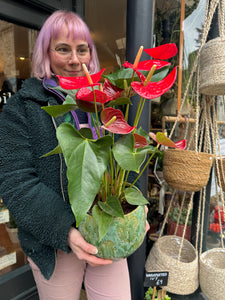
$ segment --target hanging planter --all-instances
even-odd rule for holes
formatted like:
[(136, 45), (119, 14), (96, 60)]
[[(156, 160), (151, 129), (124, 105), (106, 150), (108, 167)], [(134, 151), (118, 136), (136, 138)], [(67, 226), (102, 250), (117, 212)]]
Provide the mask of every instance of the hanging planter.
[(181, 190), (186, 191), (198, 191), (206, 185), (208, 181), (210, 172), (212, 166), (213, 160), (213, 155), (211, 154), (201, 152), (197, 152), (189, 150), (172, 149), (168, 149), (164, 151), (163, 170), (163, 175), (165, 180), (170, 187)]
[(207, 251), (201, 254), (200, 259), (200, 285), (201, 289), (206, 296), (209, 300), (220, 299), (224, 299), (225, 291), (225, 249), (221, 248), (215, 248)]
[(200, 93), (208, 95), (225, 95), (225, 69), (223, 63), (225, 56), (225, 40), (220, 37), (218, 37), (207, 42), (202, 49), (200, 55), (200, 84), (199, 89)]
[(98, 252), (97, 256), (103, 258), (117, 259), (126, 257), (132, 254), (142, 243), (144, 239), (145, 233), (145, 222), (146, 224), (145, 210), (144, 206), (138, 206), (137, 208), (128, 214), (125, 215), (124, 218), (114, 217), (113, 222), (112, 222), (108, 231), (102, 240), (99, 239), (99, 235), (98, 228), (97, 224), (94, 219), (91, 215), (87, 215), (84, 219), (79, 226), (79, 230), (86, 241), (90, 243), (98, 248)]
[[(147, 259), (145, 268), (147, 272), (159, 272), (168, 271), (169, 273), (168, 284), (164, 289), (172, 293), (182, 295), (187, 295), (193, 293), (197, 289), (199, 284), (198, 277), (198, 259), (197, 252), (191, 243), (184, 239), (182, 243), (182, 237), (172, 236), (163, 236), (157, 240), (151, 250)], [(179, 257), (180, 246), (181, 248), (181, 252)]]

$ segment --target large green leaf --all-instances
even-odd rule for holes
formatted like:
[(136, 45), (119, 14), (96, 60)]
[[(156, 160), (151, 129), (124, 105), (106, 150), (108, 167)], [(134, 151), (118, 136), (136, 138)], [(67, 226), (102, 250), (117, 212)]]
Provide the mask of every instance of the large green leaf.
[(124, 135), (120, 137), (113, 147), (113, 152), (115, 159), (118, 163), (120, 167), (126, 170), (138, 172), (141, 166), (145, 160), (147, 151), (145, 151), (142, 149), (139, 151), (133, 149), (134, 147), (134, 138), (133, 134), (127, 134), (129, 135)]
[(64, 155), (67, 166), (68, 190), (71, 207), (76, 219), (77, 227), (90, 208), (100, 188), (102, 177), (109, 161), (109, 149), (112, 143), (112, 138), (109, 136), (105, 136), (97, 140), (90, 140), (82, 136), (71, 124), (63, 123), (57, 128), (57, 136)]
[[(111, 74), (103, 75), (103, 77), (107, 78), (112, 84), (120, 88), (124, 89), (124, 80), (126, 80), (128, 85), (129, 86), (130, 86), (133, 73), (133, 69), (128, 69), (122, 68)], [(156, 82), (161, 80), (167, 75), (169, 70), (169, 66), (166, 66), (162, 68), (157, 70), (156, 69), (151, 79), (151, 81)], [(140, 81), (139, 77), (135, 74), (133, 81)], [(147, 71), (139, 71), (146, 76), (147, 76), (149, 72)]]
[(103, 211), (101, 211), (97, 205), (95, 205), (92, 210), (92, 215), (94, 219), (98, 226), (99, 238), (99, 242), (102, 240), (108, 231), (113, 219), (113, 217)]
[[(130, 86), (133, 73), (133, 70), (131, 69), (126, 69), (122, 68), (113, 73), (114, 74), (103, 75), (103, 77), (107, 78), (112, 84), (120, 88), (124, 89), (124, 80), (126, 80), (128, 85), (129, 86)], [(139, 77), (136, 74), (134, 80), (135, 81), (140, 81)], [(148, 73), (149, 72), (145, 72), (146, 77)]]
[(73, 98), (75, 98), (76, 94), (78, 90), (79, 89), (73, 89), (67, 90), (69, 89), (64, 89), (60, 86), (56, 86), (58, 87), (53, 87), (52, 89), (58, 90), (63, 92), (68, 95), (69, 95)]
[(56, 118), (65, 114), (70, 111), (78, 109), (78, 106), (73, 99), (69, 96), (67, 96), (65, 101), (64, 103), (60, 105), (48, 106), (43, 106), (42, 109), (43, 109), (50, 115), (55, 118)]
[(125, 197), (127, 202), (132, 205), (144, 205), (149, 203), (145, 197), (144, 197), (140, 191), (135, 188), (126, 188), (125, 191)]
[(130, 99), (131, 98), (124, 97), (120, 97), (122, 98), (118, 98), (107, 103), (106, 103), (105, 107), (120, 106), (120, 105), (131, 104), (132, 106), (132, 103)]
[(50, 156), (51, 155), (58, 154), (62, 153), (62, 150), (60, 146), (58, 144), (53, 150), (41, 156), (41, 158), (44, 157)]
[(98, 204), (101, 209), (108, 214), (112, 216), (120, 217), (123, 218), (124, 216), (124, 214), (119, 200), (116, 196), (110, 195), (112, 196), (107, 197), (106, 201), (104, 202), (99, 201)]

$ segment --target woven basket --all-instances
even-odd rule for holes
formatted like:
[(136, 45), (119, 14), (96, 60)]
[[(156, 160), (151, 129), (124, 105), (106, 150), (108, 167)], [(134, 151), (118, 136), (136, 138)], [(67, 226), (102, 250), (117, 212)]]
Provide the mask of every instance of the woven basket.
[(200, 283), (201, 289), (206, 296), (210, 300), (221, 299), (225, 299), (225, 249), (219, 248), (215, 248), (207, 251), (201, 254), (200, 259)]
[(168, 149), (164, 151), (163, 170), (163, 176), (168, 185), (169, 186), (176, 189), (186, 191), (191, 191), (193, 192), (198, 191), (206, 185), (208, 181), (210, 172), (212, 165), (213, 159), (213, 155), (211, 154), (201, 152), (197, 152), (189, 150), (172, 149)]
[(225, 95), (225, 63), (224, 65), (225, 57), (225, 40), (222, 40), (220, 36), (207, 42), (201, 51), (200, 58), (200, 84), (199, 89), (200, 93), (208, 95)]
[[(225, 190), (225, 156), (220, 157), (216, 158), (218, 159), (218, 164), (220, 176), (221, 187), (224, 192)], [(217, 170), (216, 168), (216, 174), (218, 178)]]
[(174, 235), (172, 236), (163, 236), (157, 240), (152, 248), (146, 261), (146, 265), (145, 267), (147, 272), (154, 272), (169, 271), (168, 285), (163, 288), (169, 292), (180, 295), (187, 295), (193, 293), (197, 289), (199, 285), (198, 276), (198, 258), (197, 253), (195, 249), (191, 243), (186, 240), (183, 241), (182, 249), (180, 259), (178, 262), (178, 257), (179, 251), (181, 244), (182, 238)]

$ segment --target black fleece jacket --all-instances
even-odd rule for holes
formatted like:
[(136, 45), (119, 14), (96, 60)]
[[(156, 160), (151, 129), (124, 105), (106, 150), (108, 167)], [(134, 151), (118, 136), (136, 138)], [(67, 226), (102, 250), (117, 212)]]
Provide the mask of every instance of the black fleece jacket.
[[(18, 233), (22, 248), (26, 254), (37, 264), (45, 278), (50, 279), (55, 267), (56, 252), (58, 248), (68, 253), (70, 250), (67, 244), (68, 233), (75, 220), (68, 201), (67, 188), (66, 169), (63, 158), (61, 163), (59, 155), (55, 155), (44, 158), (41, 158), (42, 155), (54, 149), (58, 144), (54, 125), (51, 118), (40, 106), (53, 105), (61, 103), (60, 97), (43, 88), (42, 82), (35, 78), (32, 78), (25, 81), (20, 91), (10, 98), (4, 108), (0, 116), (0, 195), (9, 210), (12, 214), (18, 226)], [(62, 197), (62, 190), (60, 180), (60, 171), (62, 174), (62, 179), (63, 189), (66, 200)], [(63, 116), (56, 119), (57, 125), (64, 121)]]

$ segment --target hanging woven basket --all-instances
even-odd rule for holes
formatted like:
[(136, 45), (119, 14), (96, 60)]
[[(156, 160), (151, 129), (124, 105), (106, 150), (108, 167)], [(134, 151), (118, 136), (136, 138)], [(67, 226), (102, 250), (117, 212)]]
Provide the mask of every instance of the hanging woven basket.
[(193, 192), (198, 191), (203, 188), (207, 184), (209, 177), (213, 161), (213, 155), (211, 154), (201, 152), (197, 152), (189, 150), (172, 149), (168, 149), (164, 151), (163, 168), (163, 176), (169, 187), (185, 191), (191, 191)]
[[(222, 156), (217, 158), (218, 160), (219, 176), (220, 174), (219, 179), (220, 177), (221, 187), (224, 192), (225, 190), (225, 156)], [(217, 169), (216, 170), (216, 175), (218, 179)]]
[(200, 283), (201, 289), (205, 295), (209, 300), (221, 299), (225, 299), (225, 249), (221, 248), (215, 248), (207, 251), (201, 254), (200, 259)]
[[(151, 250), (147, 259), (145, 267), (147, 272), (156, 272), (169, 271), (168, 284), (163, 288), (168, 291), (175, 294), (183, 295), (187, 295), (193, 293), (197, 289), (199, 285), (198, 274), (198, 259), (197, 252), (191, 243), (184, 239), (181, 246), (182, 238), (174, 235), (172, 236), (164, 236), (158, 239), (153, 246)], [(180, 248), (182, 247), (182, 249), (179, 261), (178, 258)]]
[(200, 93), (208, 95), (225, 95), (225, 40), (220, 37), (218, 37), (207, 42), (202, 49), (200, 55), (200, 84), (199, 89)]

